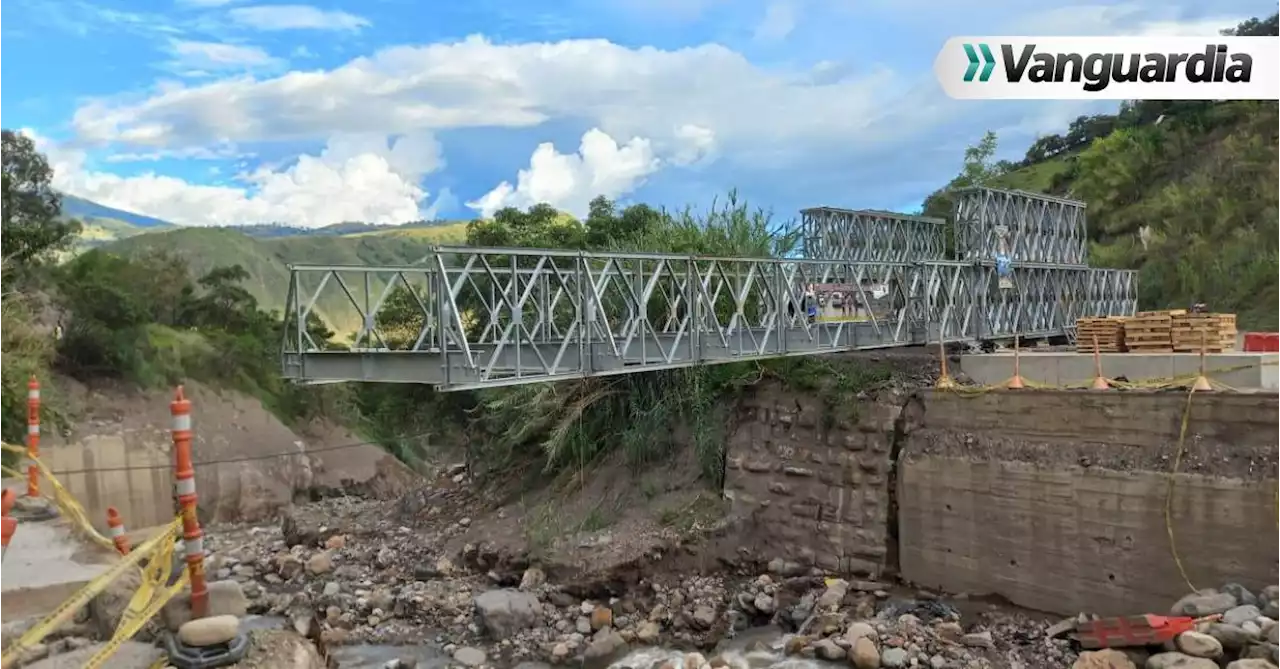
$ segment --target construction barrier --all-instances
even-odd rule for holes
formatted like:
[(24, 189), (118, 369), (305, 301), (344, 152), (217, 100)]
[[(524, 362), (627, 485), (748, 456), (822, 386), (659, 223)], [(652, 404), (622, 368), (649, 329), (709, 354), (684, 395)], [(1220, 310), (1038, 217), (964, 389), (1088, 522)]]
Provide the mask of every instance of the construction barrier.
[(2, 502), (0, 502), (0, 507), (3, 523), (2, 548), (0, 548), (0, 558), (6, 553), (10, 542), (17, 528), (17, 520), (9, 516), (9, 512), (17, 500), (14, 491), (5, 489), (2, 494)]
[[(40, 385), (35, 376), (31, 376), (28, 385), (28, 427), (26, 439), (27, 450), (26, 455), (33, 461), (39, 457), (40, 424), (39, 414), (40, 402)], [(39, 477), (36, 465), (32, 462), (28, 467), (27, 474), (28, 490), (26, 494), (30, 497), (39, 497)]]
[(1244, 337), (1244, 352), (1280, 352), (1280, 333), (1246, 333)]
[[(29, 496), (39, 496), (41, 476), (48, 485), (47, 495), (76, 530), (94, 543), (120, 554), (123, 558), (103, 574), (95, 578), (7, 648), (0, 657), (0, 667), (7, 667), (60, 627), (128, 570), (143, 564), (140, 586), (131, 598), (111, 639), (83, 666), (93, 669), (103, 666), (122, 644), (137, 634), (147, 622), (157, 615), (166, 603), (190, 584), (192, 591), (192, 619), (203, 617), (207, 613), (208, 595), (204, 572), (203, 536), (197, 517), (194, 465), (191, 452), (192, 432), (190, 403), (179, 386), (171, 405), (175, 468), (175, 485), (182, 511), (157, 534), (137, 548), (131, 550), (122, 519), (114, 507), (107, 509), (107, 524), (112, 538), (105, 537), (94, 528), (83, 508), (39, 458), (39, 385), (34, 376), (29, 383), (27, 448), (0, 443), (0, 449), (25, 456), (28, 461), (26, 476)], [(7, 516), (16, 496), (10, 491), (4, 491), (4, 546), (6, 550), (17, 521)], [(178, 578), (173, 578), (173, 555), (178, 537), (184, 541), (186, 567)], [(22, 472), (3, 466), (4, 474), (22, 479)]]
[[(157, 610), (181, 588), (166, 587), (172, 560), (172, 553), (181, 519), (177, 517), (159, 533), (105, 572), (91, 581), (39, 623), (31, 628), (6, 649), (0, 659), (0, 665), (8, 666), (54, 631), (69, 621), (94, 598), (106, 590), (111, 583), (146, 559), (148, 563), (141, 586), (131, 601), (112, 640), (115, 649), (139, 630), (141, 625), (125, 625), (125, 621), (130, 621), (153, 608)], [(162, 571), (164, 580), (157, 580)], [(185, 586), (185, 578), (178, 581)], [(161, 599), (159, 606), (152, 606)]]

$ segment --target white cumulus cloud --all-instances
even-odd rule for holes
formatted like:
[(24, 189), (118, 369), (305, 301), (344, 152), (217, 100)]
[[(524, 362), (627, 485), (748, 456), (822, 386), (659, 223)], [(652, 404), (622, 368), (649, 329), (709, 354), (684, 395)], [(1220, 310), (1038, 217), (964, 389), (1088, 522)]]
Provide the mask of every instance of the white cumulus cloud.
[(275, 58), (262, 48), (254, 46), (223, 43), (186, 40), (170, 40), (168, 49), (172, 57), (166, 65), (169, 69), (182, 74), (193, 73), (205, 74), (248, 70), (282, 65), (283, 61)]
[(360, 132), (396, 133), (470, 127), (532, 127), (551, 119), (578, 118), (614, 137), (644, 136), (655, 142), (681, 141), (676, 135), (681, 127), (694, 126), (713, 132), (722, 155), (745, 155), (732, 150), (768, 146), (770, 164), (776, 164), (781, 150), (798, 156), (839, 143), (850, 145), (861, 140), (882, 141), (911, 133), (938, 113), (929, 105), (901, 104), (903, 95), (914, 83), (883, 69), (863, 68), (858, 76), (817, 82), (806, 72), (756, 66), (739, 53), (715, 44), (672, 50), (649, 47), (631, 48), (600, 39), (567, 40), (553, 43), (496, 44), (477, 35), (458, 42), (386, 49), (327, 71), (297, 71), (268, 79), (234, 78), (199, 86), (168, 88), (141, 100), (94, 100), (77, 109), (72, 125), (83, 140), (172, 147), (198, 145), (220, 140), (243, 142), (301, 139), (322, 140), (335, 133)]
[[(423, 134), (404, 136), (389, 142), (385, 136), (343, 135), (334, 137), (318, 155), (304, 155), (282, 168), (263, 167), (237, 176), (237, 185), (199, 185), (179, 178), (151, 173), (126, 177), (92, 169), (83, 150), (64, 148), (29, 131), (55, 171), (53, 185), (59, 190), (120, 209), (188, 225), (227, 225), (274, 222), (303, 227), (318, 227), (347, 220), (393, 224), (434, 217), (435, 206), (428, 203), (428, 192), (420, 185), (422, 178), (444, 165), (440, 147), (433, 137)], [(445, 191), (440, 198), (453, 198)]]
[(366, 19), (341, 10), (326, 10), (308, 5), (290, 4), (292, 5), (262, 5), (232, 8), (228, 13), (229, 18), (234, 22), (247, 27), (263, 31), (309, 30), (356, 31), (369, 26), (370, 22)]
[(539, 203), (546, 203), (581, 218), (586, 215), (590, 200), (600, 195), (613, 199), (631, 192), (659, 168), (660, 163), (647, 139), (636, 137), (621, 145), (612, 137), (600, 130), (594, 128), (583, 134), (577, 154), (560, 154), (551, 142), (540, 144), (532, 154), (528, 168), (519, 171), (515, 185), (505, 181), (467, 206), (479, 211), (485, 218), (504, 207), (524, 208)]

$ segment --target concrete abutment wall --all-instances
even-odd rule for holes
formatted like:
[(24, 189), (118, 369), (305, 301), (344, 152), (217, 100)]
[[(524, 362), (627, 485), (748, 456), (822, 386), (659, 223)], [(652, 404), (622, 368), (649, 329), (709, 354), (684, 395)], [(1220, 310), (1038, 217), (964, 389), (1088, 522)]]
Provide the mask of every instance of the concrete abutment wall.
[[(775, 388), (746, 399), (728, 445), (726, 488), (739, 512), (756, 526), (748, 535), (756, 555), (813, 563), (825, 569), (873, 577), (896, 571), (907, 581), (953, 593), (996, 594), (1024, 607), (1067, 614), (1083, 611), (1105, 614), (1163, 611), (1186, 591), (1170, 542), (1164, 511), (1188, 397), (1183, 393), (1052, 391), (1000, 391), (974, 395), (929, 392), (835, 408), (818, 398), (792, 396)], [(1234, 580), (1254, 589), (1277, 582), (1277, 396), (1273, 394), (1196, 394), (1189, 405), (1185, 445), (1169, 506), (1178, 557), (1195, 587), (1215, 587)]]

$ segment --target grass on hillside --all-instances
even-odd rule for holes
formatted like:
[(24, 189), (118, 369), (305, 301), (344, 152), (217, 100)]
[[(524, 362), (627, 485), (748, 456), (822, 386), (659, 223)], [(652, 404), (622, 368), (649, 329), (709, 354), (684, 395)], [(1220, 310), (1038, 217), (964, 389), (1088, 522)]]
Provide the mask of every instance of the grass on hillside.
[(406, 237), (431, 241), (441, 244), (460, 244), (465, 243), (467, 222), (456, 222), (437, 226), (396, 228), (348, 234), (342, 237), (355, 238), (383, 236), (394, 237)]
[[(239, 264), (250, 274), (243, 286), (257, 299), (262, 309), (283, 311), (289, 288), (289, 264), (361, 266), (372, 265), (410, 265), (420, 263), (433, 245), (444, 243), (446, 239), (437, 235), (415, 234), (436, 229), (405, 230), (402, 235), (392, 231), (344, 236), (295, 236), (261, 239), (223, 228), (182, 228), (175, 230), (139, 235), (112, 243), (111, 249), (126, 255), (135, 255), (156, 251), (177, 255), (188, 263), (193, 276), (202, 276), (215, 267)], [(316, 302), (315, 311), (344, 340), (361, 325), (360, 309), (365, 310), (363, 273), (346, 272), (340, 274), (360, 306), (359, 311), (334, 280), (328, 283)], [(376, 301), (390, 275), (370, 275), (370, 302)], [(307, 300), (319, 284), (321, 274), (306, 275), (303, 286)], [(453, 226), (444, 226), (446, 236)]]

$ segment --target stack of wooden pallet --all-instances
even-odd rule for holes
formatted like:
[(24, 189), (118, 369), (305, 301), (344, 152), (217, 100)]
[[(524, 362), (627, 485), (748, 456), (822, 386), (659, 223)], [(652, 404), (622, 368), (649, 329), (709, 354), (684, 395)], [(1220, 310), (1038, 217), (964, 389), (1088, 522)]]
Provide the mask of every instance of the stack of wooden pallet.
[(1172, 324), (1174, 318), (1186, 314), (1185, 310), (1141, 311), (1126, 321), (1124, 328), (1125, 346), (1129, 352), (1142, 353), (1166, 353), (1173, 352)]
[(1180, 352), (1198, 352), (1203, 348), (1207, 352), (1220, 352), (1234, 350), (1237, 336), (1235, 314), (1193, 313), (1182, 313), (1172, 317), (1171, 338), (1173, 350)]
[(1125, 330), (1127, 318), (1121, 317), (1085, 317), (1077, 319), (1076, 324), (1077, 341), (1076, 341), (1077, 353), (1092, 353), (1096, 342), (1098, 353), (1117, 353), (1125, 351)]

